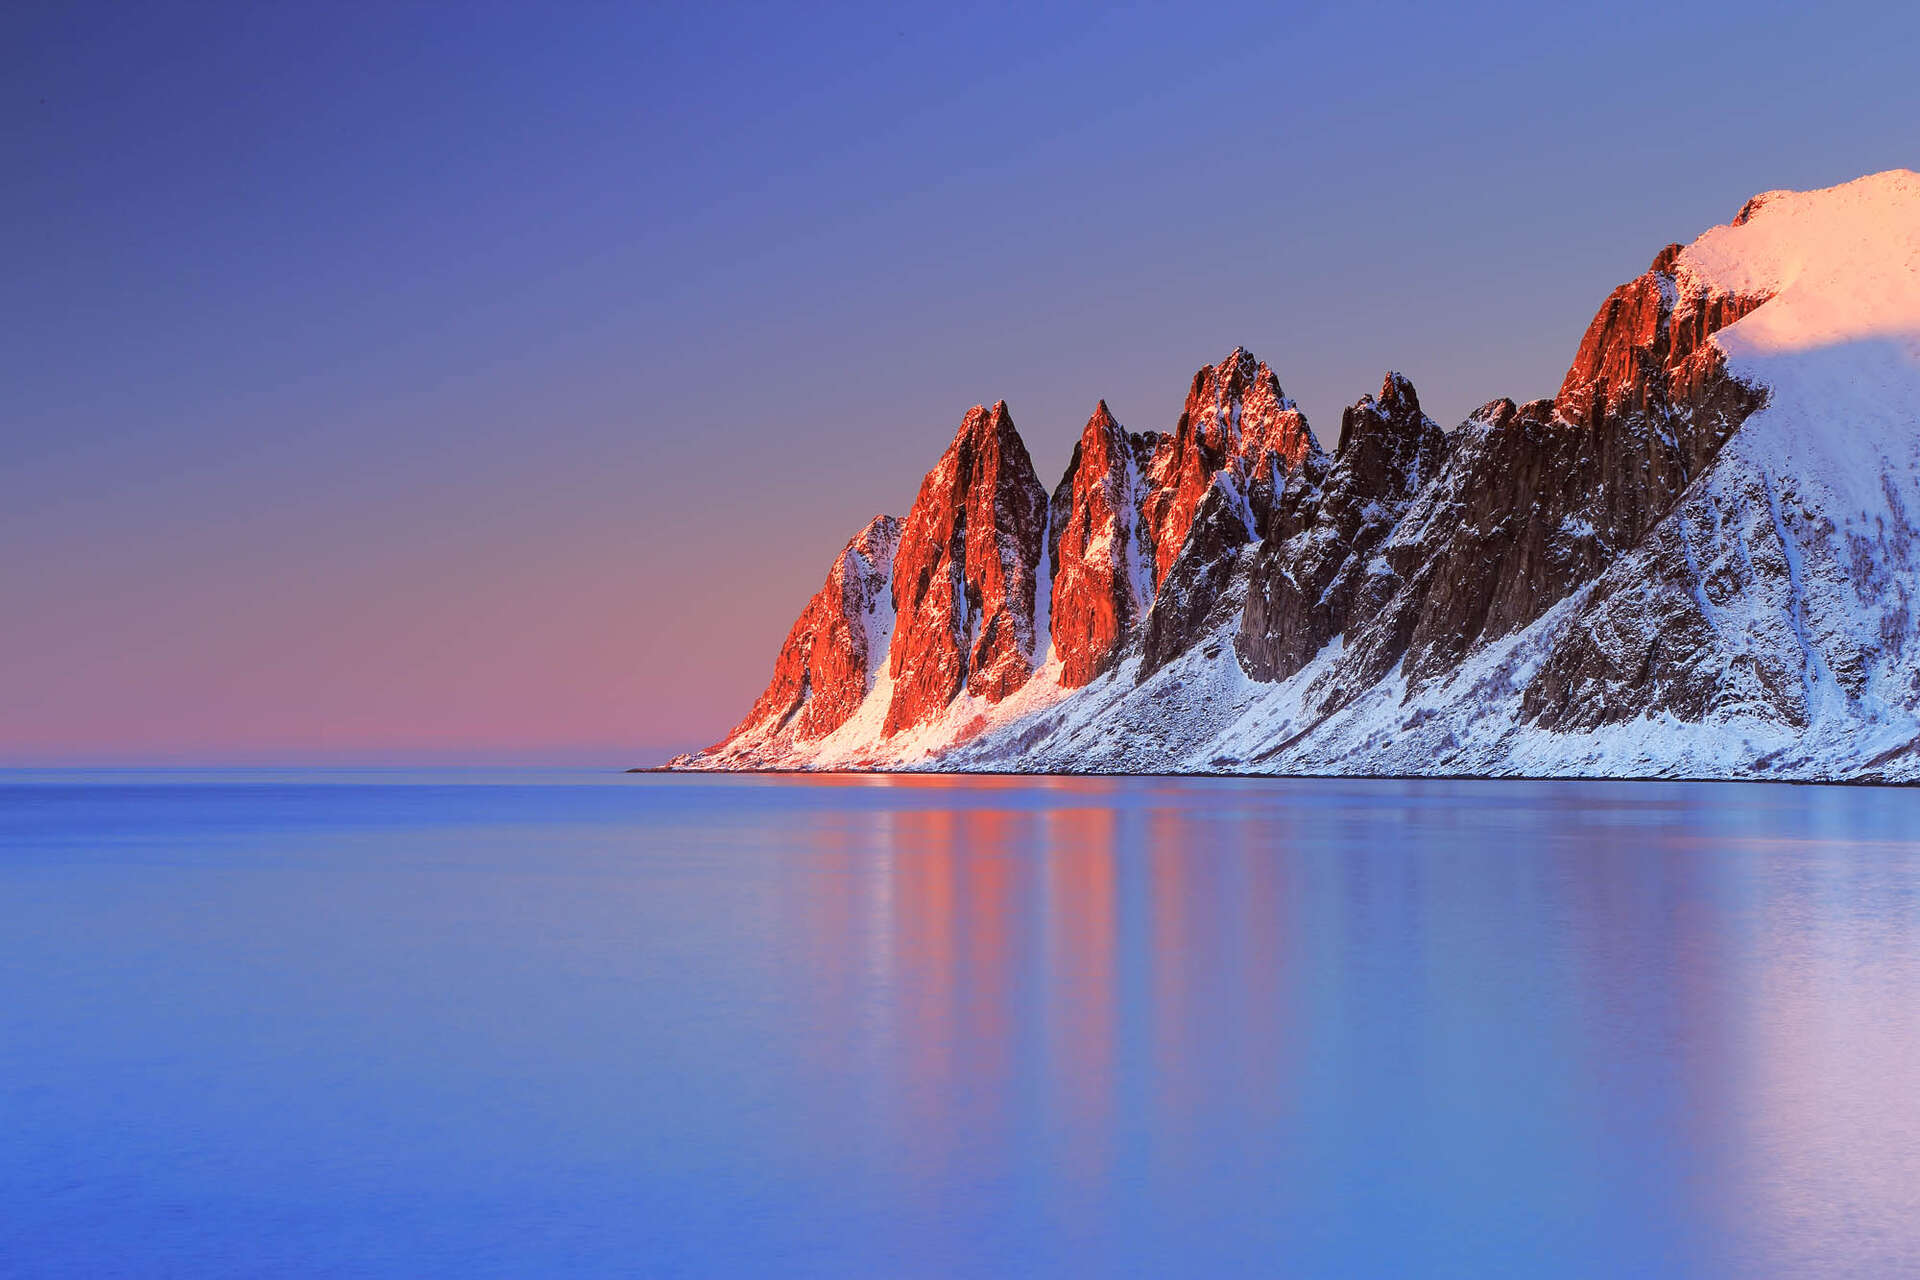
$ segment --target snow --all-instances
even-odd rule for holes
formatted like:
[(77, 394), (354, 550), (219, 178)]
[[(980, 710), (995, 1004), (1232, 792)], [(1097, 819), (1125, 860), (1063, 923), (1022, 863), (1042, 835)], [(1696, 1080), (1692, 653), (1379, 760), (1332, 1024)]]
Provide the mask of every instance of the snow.
[(1026, 651), (1029, 660), (1036, 668), (1045, 664), (1052, 656), (1051, 615), (1051, 602), (1053, 579), (1051, 559), (1048, 550), (1052, 536), (1051, 503), (1042, 507), (1044, 516), (1040, 544), (1041, 549), (1035, 571), (1035, 590), (1032, 632)]
[[(1773, 192), (1750, 203), (1745, 221), (1711, 229), (1682, 251), (1673, 268), (1682, 311), (1712, 293), (1768, 299), (1713, 337), (1733, 375), (1767, 390), (1767, 400), (1691, 483), (1662, 522), (1600, 576), (1525, 628), (1473, 651), (1450, 674), (1413, 689), (1398, 669), (1327, 717), (1319, 713), (1344, 642), (1337, 638), (1290, 680), (1269, 684), (1246, 677), (1232, 653), (1232, 620), (1141, 684), (1135, 655), (1083, 689), (1063, 691), (1051, 652), (1028, 684), (997, 705), (962, 694), (934, 721), (885, 740), (880, 734), (892, 686), (884, 662), (856, 716), (812, 749), (736, 756), (749, 765), (1017, 770), (1832, 778), (1868, 773), (1920, 781), (1920, 598), (1920, 217), (1920, 174), (1898, 169), (1818, 192)], [(1726, 673), (1711, 708), (1697, 721), (1661, 711), (1579, 732), (1549, 732), (1525, 720), (1522, 692), (1559, 645), (1574, 636), (1628, 635), (1679, 608), (1698, 614), (1708, 645), (1698, 660)], [(1443, 512), (1431, 487), (1415, 499), (1384, 547), (1416, 543)], [(1592, 525), (1570, 517), (1559, 532), (1567, 538), (1593, 538)], [(1367, 572), (1389, 572), (1386, 557), (1372, 557)]]
[(1122, 532), (1126, 542), (1122, 552), (1126, 557), (1127, 579), (1137, 615), (1144, 612), (1154, 594), (1152, 554), (1143, 544), (1143, 531), (1140, 526), (1138, 508), (1147, 482), (1130, 450), (1123, 457), (1126, 487), (1122, 509), (1124, 520)]
[(1920, 294), (1914, 274), (1920, 269), (1920, 174), (1898, 169), (1821, 191), (1768, 193), (1745, 223), (1717, 227), (1703, 234), (1679, 256), (1674, 273), (1684, 294), (1706, 287), (1747, 295), (1772, 295), (1767, 306), (1719, 333), (1721, 344), (1732, 355), (1759, 357), (1882, 336), (1897, 336), (1911, 343), (1920, 324)]

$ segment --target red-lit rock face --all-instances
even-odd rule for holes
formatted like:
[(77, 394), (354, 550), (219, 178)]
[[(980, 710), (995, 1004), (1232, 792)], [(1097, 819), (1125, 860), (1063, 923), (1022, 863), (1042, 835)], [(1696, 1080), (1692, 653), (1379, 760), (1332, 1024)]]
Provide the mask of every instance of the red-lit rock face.
[[(728, 748), (674, 762), (681, 767), (950, 765), (957, 768), (1685, 774), (1920, 779), (1920, 675), (1913, 626), (1920, 546), (1913, 355), (1920, 333), (1920, 175), (1900, 170), (1818, 193), (1773, 192), (1611, 293), (1591, 321), (1554, 399), (1492, 400), (1450, 432), (1426, 418), (1411, 382), (1395, 373), (1344, 414), (1337, 453), (1323, 454), (1269, 369), (1238, 350), (1193, 378), (1176, 428), (1165, 435), (1127, 433), (1101, 405), (1082, 432), (1062, 484), (1044, 501), (1003, 406), (975, 410), (922, 489), (885, 578), (884, 525), (862, 535), (788, 637), (772, 684)], [(982, 705), (1023, 685), (1048, 633), (1065, 691), (1039, 686), (993, 712)], [(889, 615), (880, 600), (899, 604), (886, 681), (869, 678)]]
[(891, 572), (903, 522), (885, 514), (874, 519), (838, 555), (823, 587), (812, 597), (792, 627), (778, 657), (771, 682), (745, 718), (714, 750), (743, 737), (774, 737), (799, 743), (823, 738), (850, 718), (870, 689), (892, 629)]
[(1297, 471), (1307, 457), (1317, 452), (1318, 447), (1304, 416), (1283, 393), (1276, 377), (1265, 363), (1260, 362), (1243, 396), (1240, 418), (1240, 443), (1237, 451), (1251, 479), (1262, 460), (1277, 464), (1282, 471)]
[(974, 696), (998, 702), (1030, 677), (1035, 653), (1034, 611), (1037, 570), (1044, 550), (1047, 498), (1004, 403), (970, 410), (954, 440), (924, 481), (905, 523), (895, 561), (893, 592), (897, 621), (888, 663), (895, 686), (883, 728), (887, 736), (936, 716), (964, 687)]
[(1615, 289), (1591, 321), (1554, 402), (1557, 415), (1571, 423), (1597, 429), (1620, 417), (1675, 406), (1698, 406), (1709, 397), (1724, 360), (1707, 340), (1715, 332), (1732, 324), (1767, 300), (1765, 296), (1743, 296), (1682, 287), (1673, 270), (1682, 247), (1676, 244), (1663, 249), (1645, 274)]
[(1102, 400), (1085, 427), (1061, 487), (1068, 500), (1057, 504), (1059, 527), (1053, 531), (1053, 580), (1051, 598), (1051, 630), (1055, 653), (1061, 658), (1061, 683), (1068, 688), (1082, 687), (1106, 669), (1151, 601), (1151, 551), (1139, 513), (1144, 484), (1140, 464), (1145, 451), (1143, 438), (1130, 436), (1111, 415)]
[(1142, 632), (1142, 678), (1181, 654), (1222, 615), (1238, 610), (1245, 578), (1235, 572), (1242, 549), (1263, 535), (1289, 484), (1323, 457), (1303, 415), (1284, 394), (1272, 370), (1238, 347), (1224, 360), (1197, 372), (1176, 430), (1156, 450), (1143, 512), (1153, 544), (1155, 578), (1152, 608)]
[(1215, 473), (1237, 458), (1246, 477), (1252, 478), (1263, 462), (1287, 471), (1296, 469), (1316, 447), (1304, 418), (1284, 393), (1270, 368), (1239, 347), (1225, 359), (1195, 373), (1182, 413), (1172, 433), (1161, 440), (1150, 463), (1143, 516), (1153, 550), (1153, 579), (1156, 589), (1176, 559)]

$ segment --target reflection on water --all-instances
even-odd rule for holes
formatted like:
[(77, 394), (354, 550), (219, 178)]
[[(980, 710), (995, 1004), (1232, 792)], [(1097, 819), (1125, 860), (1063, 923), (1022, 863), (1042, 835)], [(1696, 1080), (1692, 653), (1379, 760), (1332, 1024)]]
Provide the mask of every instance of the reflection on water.
[(565, 779), (256, 781), (41, 780), (0, 793), (0, 1102), (17, 1140), (0, 1157), (0, 1263), (38, 1272), (652, 1274), (1889, 1275), (1920, 1274), (1920, 794), (1882, 790), (1695, 785), (943, 779), (645, 779), (572, 786)]

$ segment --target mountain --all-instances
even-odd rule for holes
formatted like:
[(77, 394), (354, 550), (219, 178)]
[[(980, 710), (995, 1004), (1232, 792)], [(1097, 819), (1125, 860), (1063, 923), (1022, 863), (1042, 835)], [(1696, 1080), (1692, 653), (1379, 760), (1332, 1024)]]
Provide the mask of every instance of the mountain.
[(1128, 432), (1100, 402), (1051, 495), (1043, 489), (1004, 403), (970, 410), (903, 522), (879, 516), (850, 543), (788, 637), (770, 685), (743, 723), (713, 748), (670, 762), (683, 769), (801, 768), (1920, 780), (1920, 174), (1898, 169), (1821, 191), (1765, 193), (1688, 245), (1669, 245), (1600, 306), (1552, 400), (1493, 400), (1450, 431), (1423, 414), (1415, 387), (1397, 372), (1343, 413), (1336, 449), (1326, 453), (1272, 370), (1242, 349), (1198, 371), (1170, 432)]

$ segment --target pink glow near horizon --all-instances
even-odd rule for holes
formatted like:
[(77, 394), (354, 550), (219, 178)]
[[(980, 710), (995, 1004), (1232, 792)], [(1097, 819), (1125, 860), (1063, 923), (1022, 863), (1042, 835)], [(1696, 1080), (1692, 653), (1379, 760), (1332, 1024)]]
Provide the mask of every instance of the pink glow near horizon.
[[(1830, 13), (1786, 14), (1727, 33), (1719, 6), (1667, 7), (1596, 30), (1573, 16), (1449, 10), (1382, 26), (1359, 15), (1247, 9), (1232, 43), (1172, 12), (947, 14), (871, 23), (852, 16), (635, 13), (571, 26), (490, 10), (456, 33), (426, 16), (255, 10), (246, 23), (134, 13), (108, 24), (53, 10), (26, 23), (14, 48), (24, 113), (0, 144), (17, 185), (5, 243), (14, 305), (0, 363), (9, 398), (0, 502), (0, 762), (474, 759), (643, 763), (718, 739), (763, 686), (784, 633), (846, 539), (877, 512), (902, 514), (969, 404), (1005, 398), (1049, 487), (1098, 397), (1135, 430), (1170, 427), (1191, 371), (1241, 343), (1268, 361), (1329, 444), (1344, 406), (1401, 368), (1445, 425), (1491, 397), (1550, 394), (1595, 305), (1662, 245), (1727, 220), (1756, 190), (1827, 185), (1910, 158), (1903, 37), (1839, 51), (1809, 38)], [(1752, 66), (1792, 62), (1803, 72), (1759, 97), (1693, 104), (1684, 161), (1565, 200), (1538, 199), (1538, 174), (1648, 172), (1648, 139), (1674, 136), (1665, 69), (1643, 55), (1654, 39), (1692, 48), (1702, 83), (1741, 84)], [(1463, 63), (1499, 69), (1501, 110)], [(1882, 28), (1920, 19), (1884, 6)]]

